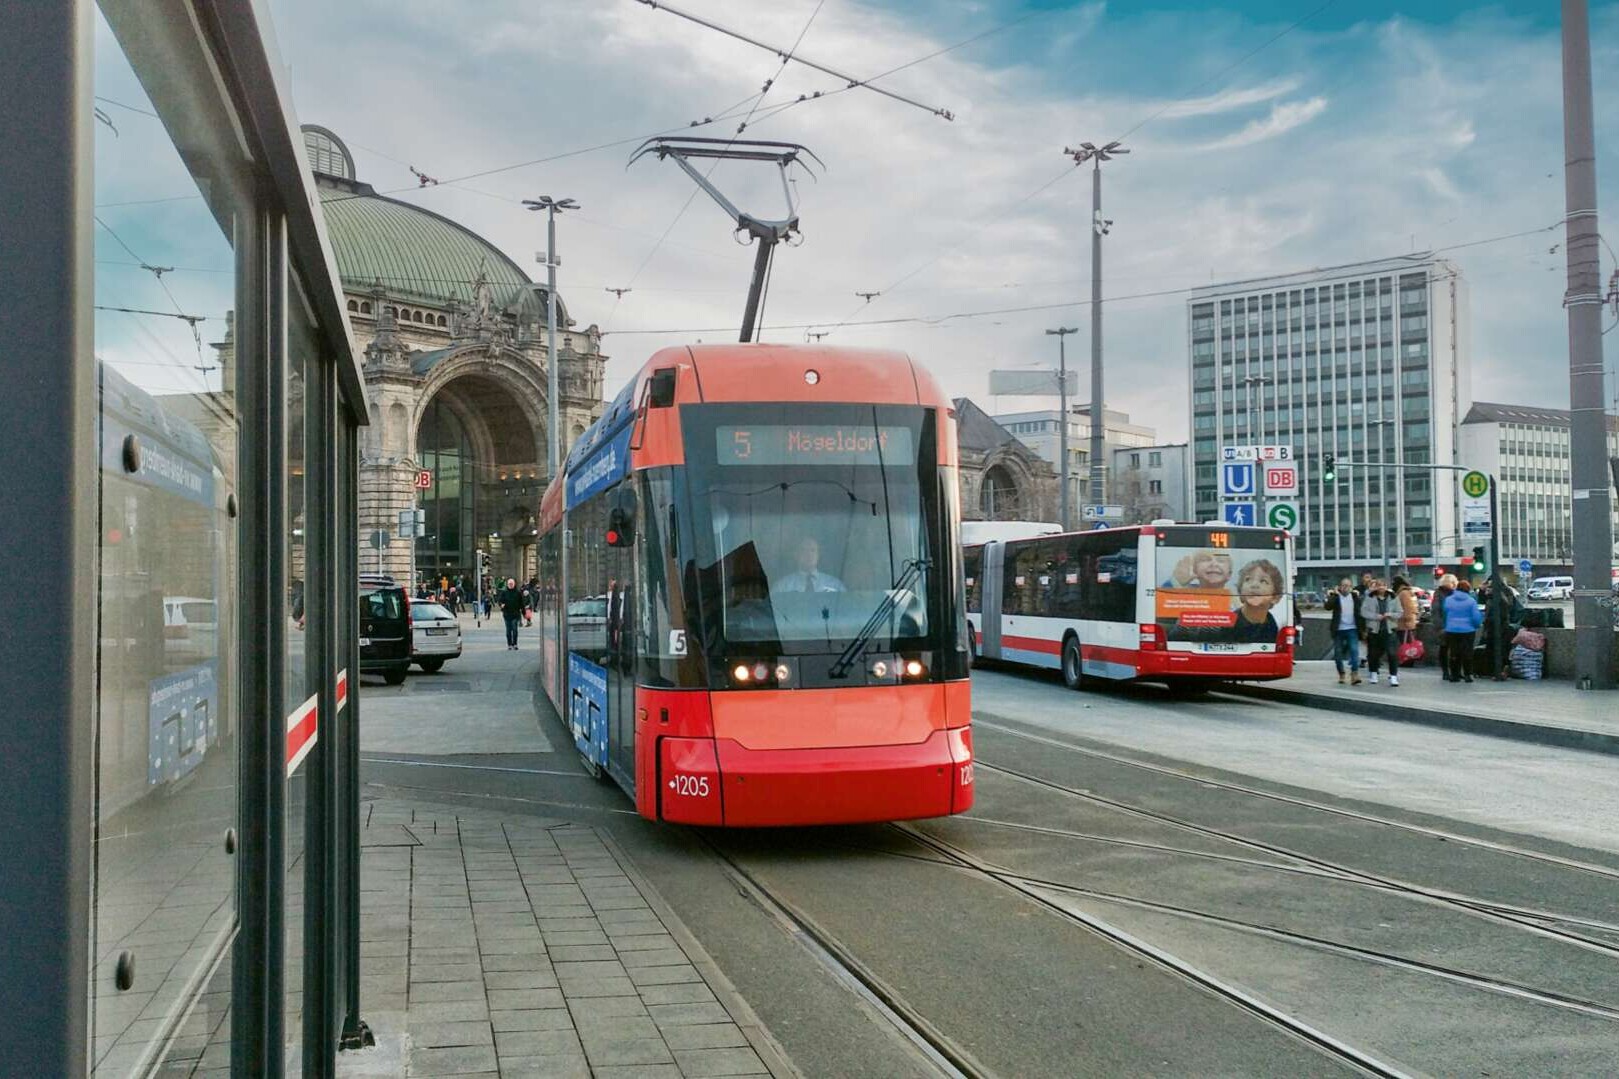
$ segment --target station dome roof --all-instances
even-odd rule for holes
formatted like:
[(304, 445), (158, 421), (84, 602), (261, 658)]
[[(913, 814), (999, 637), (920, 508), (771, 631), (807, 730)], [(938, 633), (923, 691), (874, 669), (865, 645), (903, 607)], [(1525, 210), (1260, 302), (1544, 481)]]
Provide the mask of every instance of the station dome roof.
[[(344, 289), (361, 293), (379, 285), (392, 297), (445, 307), (456, 301), (470, 303), (480, 273), (490, 285), (495, 308), (544, 316), (544, 285), (537, 286), (512, 259), (474, 232), (444, 216), (379, 193), (355, 177), (353, 157), (339, 139), (327, 129), (307, 124), (303, 129), (306, 152), (315, 175), (329, 235)], [(559, 297), (559, 327), (568, 325)]]

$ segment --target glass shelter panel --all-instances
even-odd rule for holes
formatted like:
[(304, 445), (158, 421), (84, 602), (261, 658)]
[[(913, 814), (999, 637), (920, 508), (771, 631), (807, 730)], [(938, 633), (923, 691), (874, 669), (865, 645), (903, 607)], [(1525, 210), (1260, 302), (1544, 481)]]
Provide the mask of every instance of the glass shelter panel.
[(234, 247), (253, 221), (239, 148), (221, 137), (234, 129), (217, 99), (192, 95), (191, 88), (210, 81), (129, 5), (109, 2), (97, 11), (94, 40), (95, 146), (95, 333), (99, 458), (99, 519), (96, 577), (96, 770), (90, 1045), (93, 1074), (119, 1076), (159, 1066), (187, 1067), (205, 1052), (224, 1053), (229, 1035), (222, 994), (198, 994), (216, 974), (228, 979), (227, 947), (237, 917), (233, 831), (238, 813), (237, 743), (241, 725), (236, 655), (238, 532), (227, 505), (237, 486), (237, 371), (231, 321), (237, 302)]

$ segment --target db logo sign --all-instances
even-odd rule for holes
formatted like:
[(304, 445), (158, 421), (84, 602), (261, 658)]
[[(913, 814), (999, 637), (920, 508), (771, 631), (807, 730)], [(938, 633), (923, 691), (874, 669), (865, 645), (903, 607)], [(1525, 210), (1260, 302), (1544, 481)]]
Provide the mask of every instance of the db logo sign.
[(429, 489), (433, 486), (434, 478), (433, 472), (428, 470), (421, 470), (416, 473), (414, 480), (414, 487), (423, 490)]
[(1298, 492), (1298, 474), (1296, 466), (1290, 464), (1286, 465), (1265, 465), (1264, 470), (1264, 486), (1266, 494), (1277, 495), (1292, 495)]

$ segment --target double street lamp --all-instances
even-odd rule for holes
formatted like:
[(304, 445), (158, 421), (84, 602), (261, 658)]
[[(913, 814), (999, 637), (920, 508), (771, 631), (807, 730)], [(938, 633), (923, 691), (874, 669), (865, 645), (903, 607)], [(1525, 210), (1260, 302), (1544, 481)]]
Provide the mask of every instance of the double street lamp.
[(1098, 504), (1105, 503), (1103, 447), (1104, 436), (1101, 278), (1102, 268), (1101, 241), (1113, 222), (1101, 217), (1101, 192), (1100, 163), (1131, 152), (1115, 140), (1099, 147), (1089, 142), (1080, 143), (1077, 149), (1065, 147), (1064, 153), (1080, 165), (1090, 161), (1093, 165), (1091, 340), (1092, 364), (1090, 454), (1090, 501)]
[(556, 242), (555, 219), (558, 212), (580, 208), (572, 198), (557, 199), (546, 195), (535, 199), (524, 200), (524, 204), (530, 211), (545, 211), (548, 221), (546, 258), (548, 288), (547, 319), (548, 341), (547, 352), (548, 434), (547, 445), (548, 480), (553, 482), (560, 468), (560, 439), (558, 362), (556, 344)]

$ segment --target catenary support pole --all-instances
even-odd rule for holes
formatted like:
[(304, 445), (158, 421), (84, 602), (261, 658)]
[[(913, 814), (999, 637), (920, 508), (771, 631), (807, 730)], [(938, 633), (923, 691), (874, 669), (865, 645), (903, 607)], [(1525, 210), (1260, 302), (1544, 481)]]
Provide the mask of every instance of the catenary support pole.
[(558, 476), (560, 455), (559, 434), (559, 378), (556, 341), (557, 308), (556, 301), (556, 260), (555, 203), (548, 205), (547, 240), (547, 409), (547, 475), (548, 481)]
[(1611, 493), (1605, 467), (1607, 459), (1601, 340), (1601, 288), (1588, 5), (1585, 0), (1562, 0), (1562, 47), (1565, 165), (1567, 291), (1564, 300), (1568, 320), (1571, 423), (1572, 534), (1574, 559), (1575, 683), (1582, 688), (1613, 689), (1614, 635), (1610, 616), (1600, 602), (1610, 594), (1609, 570), (1612, 557)]
[(1046, 334), (1059, 336), (1059, 364), (1058, 375), (1060, 408), (1059, 413), (1059, 438), (1060, 522), (1065, 531), (1072, 527), (1071, 503), (1071, 465), (1069, 443), (1069, 422), (1068, 389), (1065, 352), (1065, 339), (1067, 335), (1077, 332), (1077, 328), (1063, 327), (1045, 330)]
[(1090, 460), (1090, 501), (1097, 506), (1105, 504), (1103, 453), (1104, 438), (1102, 300), (1101, 290), (1103, 225), (1101, 217), (1101, 191), (1100, 168), (1102, 154), (1093, 156), (1093, 185), (1091, 335), (1092, 368), (1091, 373)]

